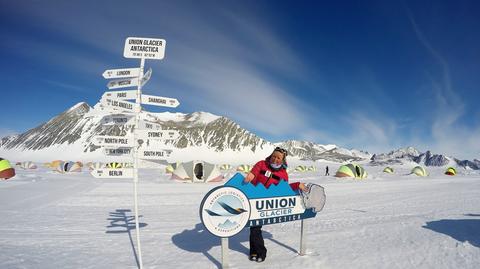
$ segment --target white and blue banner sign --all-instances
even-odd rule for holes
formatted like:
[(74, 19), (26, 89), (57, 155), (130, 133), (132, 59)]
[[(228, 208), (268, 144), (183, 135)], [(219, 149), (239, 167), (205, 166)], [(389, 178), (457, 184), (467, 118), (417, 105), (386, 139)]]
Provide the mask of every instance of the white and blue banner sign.
[(238, 233), (245, 227), (274, 224), (316, 217), (316, 213), (311, 209), (306, 209), (303, 204), (301, 195), (297, 192), (293, 190), (287, 182), (282, 180), (278, 185), (271, 185), (267, 190), (262, 184), (254, 185), (250, 183), (244, 183), (244, 176), (238, 172), (227, 182), (222, 186), (212, 189), (204, 198), (200, 207), (200, 215), (202, 222), (209, 232), (219, 237), (230, 237)]

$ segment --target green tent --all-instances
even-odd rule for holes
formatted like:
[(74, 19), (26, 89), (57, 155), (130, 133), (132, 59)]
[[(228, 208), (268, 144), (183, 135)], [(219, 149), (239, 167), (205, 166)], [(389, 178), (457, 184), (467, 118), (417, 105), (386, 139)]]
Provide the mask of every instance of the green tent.
[(411, 172), (412, 173), (418, 176), (424, 177), (428, 175), (425, 169), (421, 166), (417, 166), (413, 168)]
[(14, 176), (15, 176), (15, 171), (8, 160), (1, 158), (0, 159), (0, 178), (4, 179), (8, 179)]
[(456, 169), (452, 167), (448, 167), (445, 173), (446, 175), (450, 175), (452, 176), (456, 175)]
[(394, 172), (393, 168), (389, 167), (385, 167), (387, 168), (384, 168), (383, 172), (386, 173), (391, 173), (389, 174), (393, 173), (394, 173)]
[(368, 175), (365, 169), (359, 165), (355, 164), (348, 164), (340, 166), (336, 173), (335, 177), (351, 177), (359, 179), (365, 179)]

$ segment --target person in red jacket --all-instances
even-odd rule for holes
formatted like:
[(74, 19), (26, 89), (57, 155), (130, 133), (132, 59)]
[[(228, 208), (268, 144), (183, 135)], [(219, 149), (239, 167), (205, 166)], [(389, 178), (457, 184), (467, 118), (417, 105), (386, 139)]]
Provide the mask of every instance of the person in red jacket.
[[(257, 162), (245, 178), (243, 182), (250, 182), (254, 185), (263, 184), (268, 189), (273, 184), (277, 185), (282, 180), (288, 181), (287, 165), (286, 158), (288, 153), (284, 148), (276, 147), (270, 156), (269, 156), (264, 160)], [(267, 250), (264, 244), (261, 226), (250, 227), (250, 252), (249, 259), (253, 261), (262, 262), (266, 259)], [(305, 184), (297, 182), (289, 184), (293, 190), (305, 190)]]

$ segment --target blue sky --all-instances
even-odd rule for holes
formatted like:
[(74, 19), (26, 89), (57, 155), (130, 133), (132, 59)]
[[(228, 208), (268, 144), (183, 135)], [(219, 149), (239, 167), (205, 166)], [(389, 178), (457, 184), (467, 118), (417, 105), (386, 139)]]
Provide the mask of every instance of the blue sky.
[(161, 38), (166, 40), (165, 60), (147, 60), (146, 66), (153, 69), (152, 78), (144, 88), (146, 94), (177, 98), (182, 104), (176, 109), (145, 108), (151, 111), (191, 112), (204, 111), (231, 118), (245, 128), (272, 142), (294, 139), (361, 149), (376, 153), (409, 146), (466, 159), (480, 158), (480, 31), (480, 3), (475, 1), (122, 1), (19, 1), (0, 0), (0, 73), (3, 118), (0, 122), (0, 136), (23, 132), (42, 123), (79, 102), (84, 101), (93, 106), (107, 89), (105, 80), (101, 75), (105, 69), (137, 67), (140, 60), (123, 58), (124, 40), (130, 36)]

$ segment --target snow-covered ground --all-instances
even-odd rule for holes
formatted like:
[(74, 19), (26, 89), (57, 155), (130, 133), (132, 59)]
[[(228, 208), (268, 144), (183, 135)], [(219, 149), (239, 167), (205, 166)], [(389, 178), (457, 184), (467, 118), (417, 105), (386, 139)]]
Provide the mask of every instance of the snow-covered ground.
[[(366, 167), (370, 177), (363, 181), (323, 176), (324, 163), (317, 172), (292, 173), (290, 178), (305, 182), (314, 182), (324, 186), (327, 194), (327, 205), (315, 218), (306, 220), (307, 230), (307, 255), (299, 256), (300, 221), (264, 226), (268, 255), (266, 261), (260, 264), (248, 260), (248, 230), (230, 238), (230, 268), (480, 268), (480, 172), (462, 170), (454, 177), (443, 175), (444, 168), (429, 170), (431, 176), (424, 178), (407, 175), (411, 168), (407, 166), (396, 167), (396, 173), (392, 175), (382, 174), (383, 167)], [(28, 171), (17, 169), (17, 176), (6, 181), (0, 181), (0, 213), (3, 217), (0, 226), (0, 268), (137, 268), (132, 180), (110, 179), (93, 179), (88, 172), (62, 175), (40, 168)], [(174, 182), (161, 169), (144, 169), (140, 171), (139, 194), (140, 225), (143, 263), (145, 268), (219, 268), (221, 264), (220, 240), (203, 229), (199, 216), (199, 204), (207, 192), (219, 184), (190, 184)], [(329, 163), (331, 173), (336, 172), (336, 167)]]

